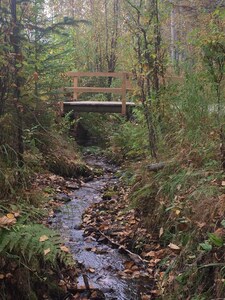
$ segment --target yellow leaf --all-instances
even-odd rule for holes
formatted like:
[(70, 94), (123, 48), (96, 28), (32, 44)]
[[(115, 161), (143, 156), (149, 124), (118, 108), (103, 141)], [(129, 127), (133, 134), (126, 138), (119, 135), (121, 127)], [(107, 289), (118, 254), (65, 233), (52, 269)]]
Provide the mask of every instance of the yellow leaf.
[(51, 253), (51, 249), (49, 248), (44, 250), (44, 255), (47, 255), (50, 251)]
[(39, 242), (43, 242), (49, 239), (48, 236), (44, 235), (39, 238)]
[(69, 248), (68, 248), (65, 246), (60, 246), (60, 249), (63, 251), (68, 253), (69, 252)]
[(14, 215), (15, 214), (9, 213), (6, 215), (8, 219), (14, 219)]

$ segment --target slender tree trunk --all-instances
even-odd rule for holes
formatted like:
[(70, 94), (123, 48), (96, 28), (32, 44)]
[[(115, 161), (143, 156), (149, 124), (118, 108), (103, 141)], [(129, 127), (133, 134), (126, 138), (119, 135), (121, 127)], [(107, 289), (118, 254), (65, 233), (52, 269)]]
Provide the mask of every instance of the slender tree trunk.
[(20, 104), (20, 100), (21, 78), (19, 73), (20, 69), (19, 67), (21, 63), (22, 57), (20, 46), (20, 29), (17, 18), (17, 1), (15, 0), (11, 0), (11, 7), (12, 25), (13, 31), (12, 29), (11, 43), (14, 50), (14, 76), (13, 95), (13, 99), (15, 103), (16, 111), (16, 115), (17, 121), (16, 119), (17, 131), (17, 149), (18, 165), (21, 169), (22, 168), (24, 164), (23, 155), (24, 151), (23, 136), (23, 128), (22, 109), (22, 105)]
[(155, 51), (154, 68), (153, 72), (154, 74), (154, 88), (156, 95), (157, 103), (158, 107), (160, 106), (159, 99), (159, 90), (160, 86), (159, 81), (159, 58), (160, 54), (161, 38), (160, 26), (159, 19), (158, 0), (154, 0), (154, 10), (155, 18), (154, 31), (155, 41), (154, 45)]
[[(113, 12), (111, 18), (112, 18), (110, 23), (109, 17), (110, 19), (109, 12), (108, 2), (109, 1), (105, 0), (104, 4), (105, 12), (105, 17), (106, 37), (106, 43), (105, 47), (108, 72), (115, 72), (117, 59), (117, 48), (119, 29), (119, 14), (120, 10), (119, 5), (119, 0), (113, 0), (112, 6)], [(112, 83), (112, 77), (110, 77), (109, 76), (107, 85), (110, 87)], [(110, 28), (111, 30), (111, 35), (109, 32)], [(111, 22), (111, 27), (110, 25)]]
[(171, 59), (173, 64), (175, 64), (176, 60), (175, 42), (176, 41), (175, 26), (175, 10), (174, 5), (171, 10), (170, 21), (171, 40)]

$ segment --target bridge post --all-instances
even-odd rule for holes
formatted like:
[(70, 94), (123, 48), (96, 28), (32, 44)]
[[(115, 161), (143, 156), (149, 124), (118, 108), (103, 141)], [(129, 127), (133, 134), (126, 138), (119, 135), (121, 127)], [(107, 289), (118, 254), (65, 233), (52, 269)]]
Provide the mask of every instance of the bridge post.
[(74, 100), (78, 100), (78, 93), (76, 89), (78, 86), (78, 78), (76, 75), (73, 80), (74, 86), (73, 98)]
[(122, 115), (126, 115), (126, 88), (127, 74), (125, 73), (123, 73), (122, 80), (122, 108), (121, 113)]

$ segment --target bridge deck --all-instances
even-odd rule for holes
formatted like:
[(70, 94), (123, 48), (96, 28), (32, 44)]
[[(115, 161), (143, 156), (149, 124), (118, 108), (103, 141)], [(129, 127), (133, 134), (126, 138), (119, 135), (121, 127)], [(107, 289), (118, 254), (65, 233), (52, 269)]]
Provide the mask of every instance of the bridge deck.
[[(121, 113), (122, 107), (122, 101), (107, 101), (103, 102), (97, 101), (74, 101), (72, 102), (63, 102), (63, 109), (65, 113), (66, 113), (73, 110), (75, 112), (89, 112), (108, 113)], [(129, 111), (129, 108), (135, 107), (135, 103), (131, 102), (126, 102), (126, 106)]]

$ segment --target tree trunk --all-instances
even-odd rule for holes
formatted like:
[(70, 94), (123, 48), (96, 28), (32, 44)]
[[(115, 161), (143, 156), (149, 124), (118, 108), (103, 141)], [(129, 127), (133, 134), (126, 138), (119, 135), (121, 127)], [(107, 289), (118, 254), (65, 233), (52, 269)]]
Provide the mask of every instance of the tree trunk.
[(23, 136), (23, 127), (22, 110), (22, 106), (20, 102), (20, 96), (21, 80), (22, 80), (19, 73), (20, 72), (20, 68), (22, 57), (20, 46), (20, 29), (17, 18), (17, 1), (15, 0), (11, 0), (11, 9), (12, 23), (12, 27), (11, 44), (14, 50), (14, 74), (13, 83), (14, 81), (13, 88), (13, 101), (15, 102), (16, 114), (17, 137), (17, 151), (18, 165), (21, 169), (22, 168), (24, 164), (23, 155), (24, 151)]

